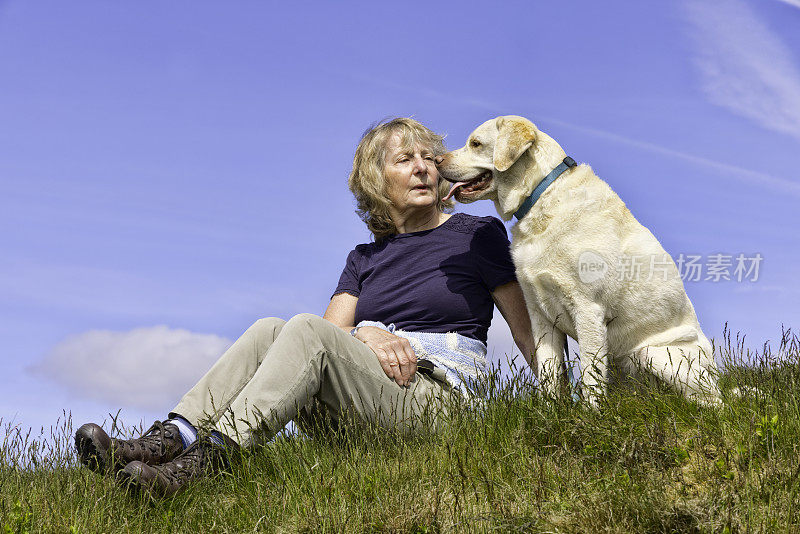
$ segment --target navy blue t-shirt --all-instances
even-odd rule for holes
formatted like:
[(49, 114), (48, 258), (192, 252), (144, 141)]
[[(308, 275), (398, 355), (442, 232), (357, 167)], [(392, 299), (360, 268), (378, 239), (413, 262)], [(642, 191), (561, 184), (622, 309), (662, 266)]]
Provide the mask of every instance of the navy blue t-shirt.
[(434, 229), (390, 236), (379, 242), (358, 245), (349, 255), (334, 295), (345, 292), (358, 297), (355, 315), (356, 324), (362, 320), (379, 321), (385, 324), (393, 323), (401, 330), (440, 333), (454, 332), (485, 342), (495, 306), (490, 293), (497, 287), (516, 279), (505, 226), (495, 217), (479, 217), (457, 212), (441, 225)]

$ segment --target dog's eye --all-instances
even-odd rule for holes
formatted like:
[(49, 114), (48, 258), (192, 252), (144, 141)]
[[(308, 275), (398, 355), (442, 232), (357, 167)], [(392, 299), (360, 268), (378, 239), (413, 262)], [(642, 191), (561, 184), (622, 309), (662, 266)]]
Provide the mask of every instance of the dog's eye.
[(472, 139), (469, 143), (470, 147), (475, 148), (477, 148), (481, 146), (481, 142), (476, 139)]

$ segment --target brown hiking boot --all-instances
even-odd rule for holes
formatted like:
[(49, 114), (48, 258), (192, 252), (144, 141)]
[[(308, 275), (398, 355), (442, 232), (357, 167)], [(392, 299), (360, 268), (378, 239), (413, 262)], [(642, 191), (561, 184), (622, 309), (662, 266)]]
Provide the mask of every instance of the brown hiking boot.
[(110, 438), (100, 426), (93, 423), (85, 424), (78, 429), (75, 436), (75, 443), (80, 461), (94, 471), (105, 473), (114, 473), (133, 461), (140, 461), (146, 464), (155, 465), (170, 461), (181, 453), (184, 448), (178, 428), (174, 424), (156, 421), (141, 437), (129, 440), (122, 440)]
[(160, 465), (152, 466), (139, 461), (134, 461), (126, 465), (118, 474), (118, 480), (135, 491), (144, 490), (156, 496), (171, 496), (186, 488), (189, 483), (193, 481), (229, 468), (229, 456), (234, 450), (238, 449), (238, 445), (226, 436), (222, 436), (226, 445), (218, 445), (206, 437), (198, 439), (171, 461)]

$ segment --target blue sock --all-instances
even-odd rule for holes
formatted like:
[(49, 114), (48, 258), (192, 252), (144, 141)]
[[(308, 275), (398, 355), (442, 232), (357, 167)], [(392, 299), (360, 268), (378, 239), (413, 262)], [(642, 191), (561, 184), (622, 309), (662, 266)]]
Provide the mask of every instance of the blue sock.
[[(197, 440), (198, 433), (196, 428), (187, 420), (178, 414), (175, 418), (169, 419), (164, 423), (173, 423), (179, 430), (184, 449)], [(214, 429), (209, 437), (210, 441), (218, 445), (224, 446), (224, 441), (221, 433), (215, 430)]]
[(169, 419), (164, 423), (170, 423), (175, 425), (179, 430), (180, 435), (184, 448), (185, 449), (197, 439), (197, 429), (186, 419), (178, 415), (175, 418)]

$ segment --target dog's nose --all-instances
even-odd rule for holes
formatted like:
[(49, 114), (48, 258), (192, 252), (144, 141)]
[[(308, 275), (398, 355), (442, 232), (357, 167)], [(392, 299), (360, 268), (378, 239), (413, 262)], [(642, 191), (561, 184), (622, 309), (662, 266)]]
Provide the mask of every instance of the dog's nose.
[(437, 165), (442, 163), (444, 159), (444, 157), (440, 155), (435, 157), (435, 162)]

